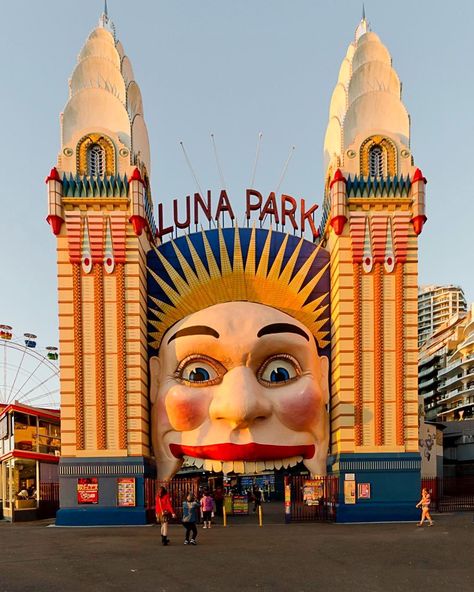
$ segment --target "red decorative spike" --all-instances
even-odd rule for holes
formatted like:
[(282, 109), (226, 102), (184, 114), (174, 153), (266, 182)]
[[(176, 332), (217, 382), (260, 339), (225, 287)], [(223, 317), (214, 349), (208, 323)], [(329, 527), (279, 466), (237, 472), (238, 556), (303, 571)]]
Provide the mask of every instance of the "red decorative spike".
[(134, 215), (130, 217), (129, 221), (132, 225), (135, 233), (138, 237), (139, 236), (143, 233), (142, 232), (146, 225), (146, 221), (143, 217), (136, 215)]
[(141, 176), (139, 169), (136, 167), (133, 172), (130, 178), (129, 177), (129, 182), (134, 181), (138, 181), (144, 184), (144, 182)]
[(423, 226), (427, 220), (427, 217), (424, 215), (420, 215), (413, 218), (412, 218), (411, 222), (412, 222), (415, 234), (417, 235), (421, 234), (423, 227)]
[(330, 224), (334, 230), (334, 231), (338, 236), (342, 234), (346, 221), (347, 223), (347, 218), (344, 216), (337, 216), (333, 218), (332, 218), (330, 222)]
[(332, 188), (333, 184), (340, 181), (346, 183), (346, 180), (342, 173), (340, 169), (338, 168), (335, 173), (333, 178), (330, 184), (330, 188)]
[(50, 172), (49, 176), (46, 177), (45, 182), (46, 184), (50, 181), (52, 180), (61, 182), (61, 178), (59, 176), (57, 169), (54, 167), (53, 167)]
[(54, 235), (57, 236), (60, 234), (62, 224), (64, 221), (61, 217), (54, 215), (49, 215), (46, 219), (47, 222), (51, 227)]
[(414, 183), (421, 180), (426, 184), (427, 182), (426, 178), (423, 175), (420, 169), (418, 168), (417, 168), (414, 174), (412, 181), (412, 183)]

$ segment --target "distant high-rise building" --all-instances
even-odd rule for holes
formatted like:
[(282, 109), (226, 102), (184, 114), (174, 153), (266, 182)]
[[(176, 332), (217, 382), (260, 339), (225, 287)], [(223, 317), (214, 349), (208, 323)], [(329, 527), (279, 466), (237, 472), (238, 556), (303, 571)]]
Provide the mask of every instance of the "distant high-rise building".
[(444, 372), (448, 363), (448, 360), (462, 339), (462, 329), (466, 321), (465, 312), (453, 316), (434, 332), (425, 342), (419, 351), (418, 382), (420, 404), (424, 412), (425, 419), (429, 421), (439, 420), (438, 414), (443, 412), (446, 408), (444, 404), (445, 393), (440, 387), (444, 382), (439, 375)]
[(459, 328), (459, 340), (455, 349), (451, 352), (446, 361), (446, 367), (438, 372), (439, 386), (439, 391), (441, 395), (441, 411), (437, 414), (437, 418), (442, 421), (469, 419), (474, 418), (474, 303), (469, 313)]
[(442, 286), (430, 285), (428, 286), (420, 286), (418, 294), (418, 344), (420, 348), (432, 334), (454, 315), (467, 312), (467, 302), (463, 290), (459, 286), (449, 285)]

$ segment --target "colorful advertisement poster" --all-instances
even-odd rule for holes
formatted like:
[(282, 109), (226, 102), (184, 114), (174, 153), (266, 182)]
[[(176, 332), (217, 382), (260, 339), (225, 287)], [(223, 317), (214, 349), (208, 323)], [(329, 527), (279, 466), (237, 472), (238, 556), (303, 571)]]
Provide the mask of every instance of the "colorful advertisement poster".
[(135, 478), (117, 478), (117, 505), (120, 507), (132, 507), (136, 506), (135, 483)]
[(344, 498), (345, 504), (355, 504), (356, 502), (356, 482), (354, 481), (345, 481), (344, 484)]
[(248, 500), (247, 496), (233, 495), (233, 514), (235, 515), (244, 514), (248, 514), (249, 509)]
[(322, 501), (324, 497), (324, 480), (322, 479), (306, 480), (303, 485), (303, 500), (304, 504), (310, 506), (319, 505)]
[(94, 477), (89, 478), (79, 478), (77, 484), (77, 500), (78, 504), (97, 504), (99, 500), (98, 497), (98, 479)]
[(358, 498), (361, 499), (370, 499), (371, 495), (371, 487), (370, 483), (359, 483), (358, 486)]

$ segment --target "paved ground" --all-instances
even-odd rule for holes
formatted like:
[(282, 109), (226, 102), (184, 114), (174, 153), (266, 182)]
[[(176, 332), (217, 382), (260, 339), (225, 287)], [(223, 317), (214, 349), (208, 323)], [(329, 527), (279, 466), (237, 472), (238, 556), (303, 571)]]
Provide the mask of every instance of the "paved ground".
[(391, 591), (461, 592), (474, 590), (474, 526), (472, 513), (435, 515), (435, 527), (416, 528), (414, 524), (345, 525), (325, 524), (266, 524), (260, 529), (251, 517), (243, 523), (234, 521), (229, 527), (216, 526), (209, 530), (199, 530), (198, 546), (183, 546), (183, 527), (173, 524), (170, 530), (171, 546), (161, 547), (158, 527), (124, 528), (47, 528), (48, 523), (11, 524), (0, 521), (0, 592), (123, 592), (266, 591), (298, 592), (333, 591)]

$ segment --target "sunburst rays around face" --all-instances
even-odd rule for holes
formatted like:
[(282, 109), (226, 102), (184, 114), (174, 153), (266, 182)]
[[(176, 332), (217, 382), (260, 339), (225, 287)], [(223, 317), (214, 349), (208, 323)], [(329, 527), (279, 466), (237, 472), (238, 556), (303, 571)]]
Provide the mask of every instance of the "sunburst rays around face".
[(321, 351), (329, 345), (329, 257), (325, 250), (304, 239), (271, 230), (240, 228), (236, 227), (201, 232), (183, 236), (153, 249), (148, 259), (149, 283), (149, 305), (150, 345), (153, 350), (158, 350), (163, 336), (170, 327), (188, 315), (216, 304), (225, 302), (244, 301), (259, 303), (281, 310), (303, 323), (314, 336)]

